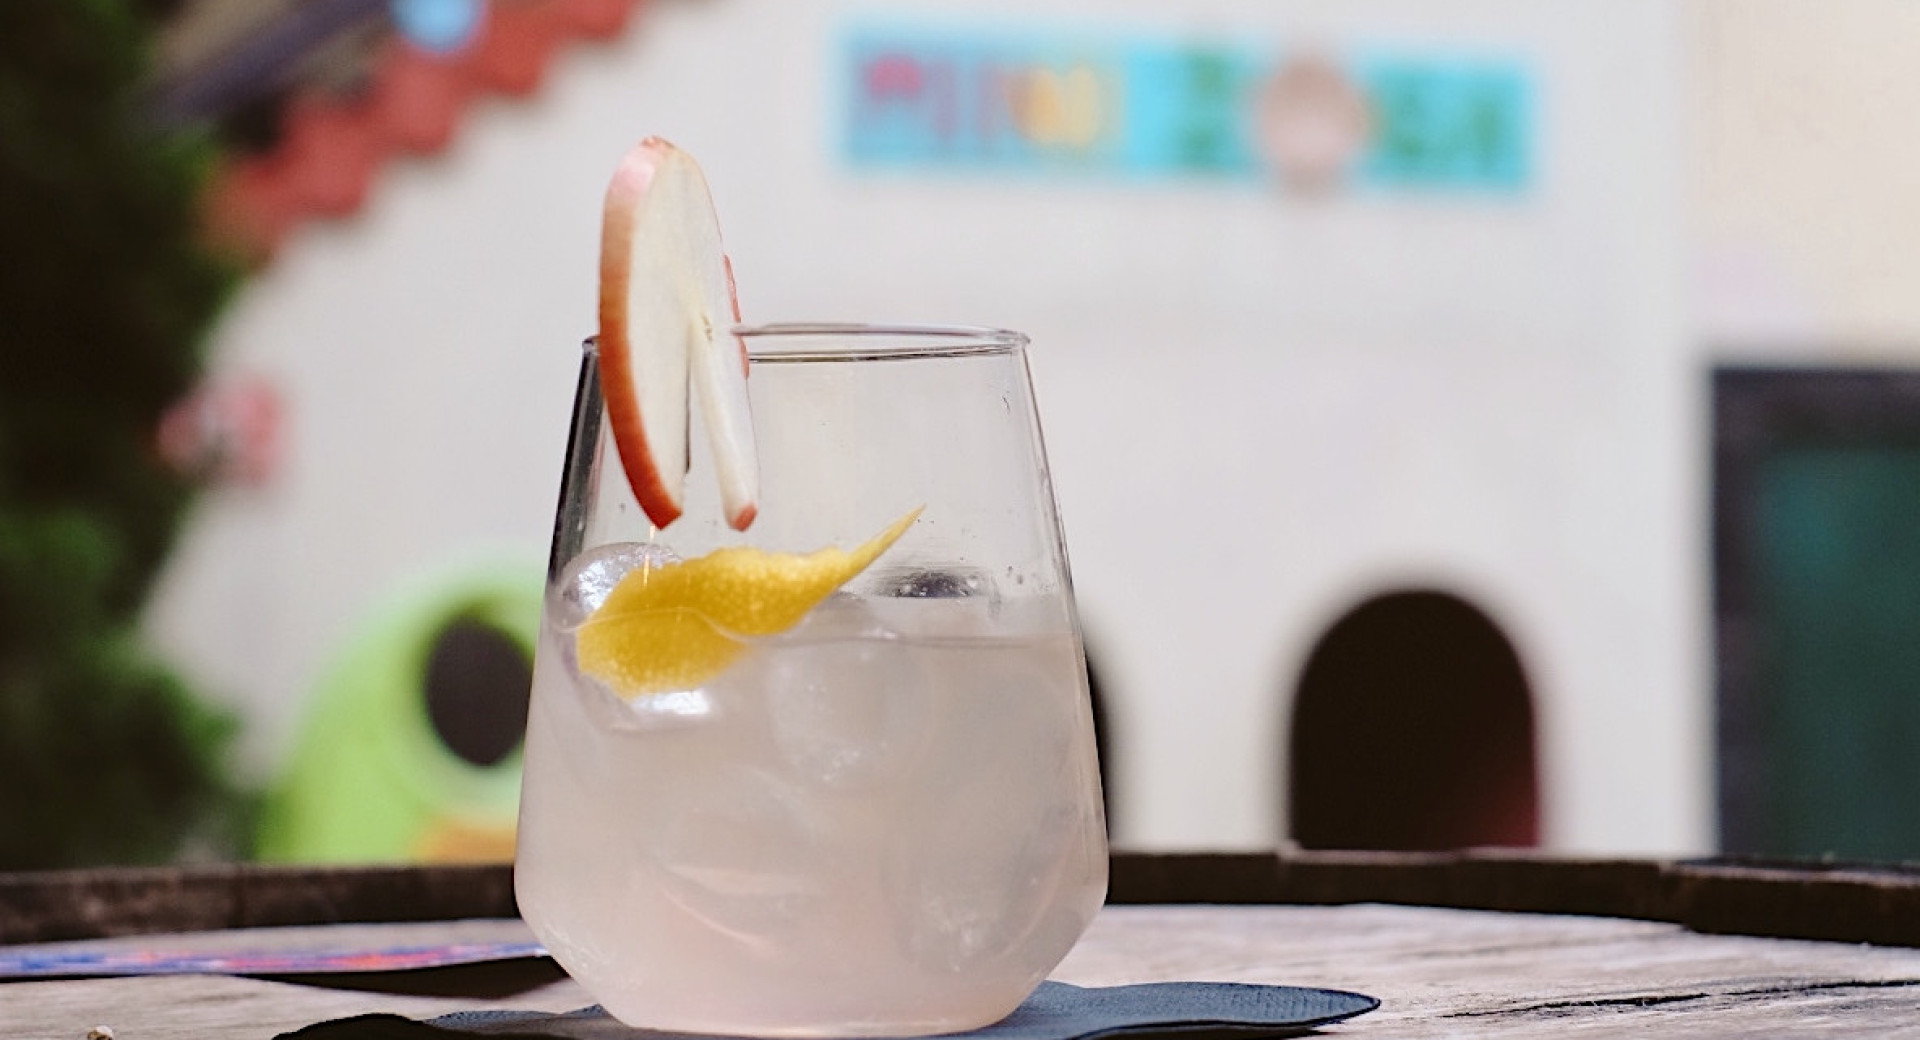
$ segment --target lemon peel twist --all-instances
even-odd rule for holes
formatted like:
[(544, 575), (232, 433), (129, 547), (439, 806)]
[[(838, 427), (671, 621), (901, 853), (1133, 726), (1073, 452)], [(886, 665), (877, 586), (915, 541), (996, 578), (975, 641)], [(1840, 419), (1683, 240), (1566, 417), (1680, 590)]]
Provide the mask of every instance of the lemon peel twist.
[(805, 554), (771, 552), (749, 547), (725, 547), (690, 560), (636, 569), (624, 576), (575, 634), (578, 668), (626, 698), (696, 687), (723, 672), (747, 647), (746, 638), (775, 635), (793, 627), (813, 608), (870, 565), (899, 539), (923, 511), (918, 507), (852, 551), (829, 547)]

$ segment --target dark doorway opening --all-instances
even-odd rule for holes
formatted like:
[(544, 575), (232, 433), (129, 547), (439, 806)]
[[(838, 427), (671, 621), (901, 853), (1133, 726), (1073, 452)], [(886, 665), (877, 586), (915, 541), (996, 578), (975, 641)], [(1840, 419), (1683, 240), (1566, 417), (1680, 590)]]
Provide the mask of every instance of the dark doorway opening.
[(1436, 850), (1481, 846), (1533, 846), (1539, 842), (1538, 782), (1532, 702), (1524, 671), (1510, 642), (1487, 615), (1461, 599), (1438, 590), (1392, 592), (1367, 601), (1338, 620), (1318, 642), (1300, 677), (1290, 734), (1288, 805), (1293, 839), (1305, 848)]

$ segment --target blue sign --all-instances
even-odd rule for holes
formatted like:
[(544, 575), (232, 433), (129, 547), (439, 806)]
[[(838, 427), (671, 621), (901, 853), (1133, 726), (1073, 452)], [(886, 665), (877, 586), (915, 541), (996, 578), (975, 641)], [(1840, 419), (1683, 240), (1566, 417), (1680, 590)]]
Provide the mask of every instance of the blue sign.
[(1306, 189), (1343, 186), (1511, 193), (1525, 188), (1534, 168), (1534, 86), (1520, 62), (1439, 55), (1291, 52), (1242, 44), (954, 33), (876, 25), (856, 27), (843, 41), (843, 151), (850, 163), (864, 168), (1118, 175), (1133, 178), (1277, 179)]
[(392, 0), (391, 9), (394, 20), (403, 35), (416, 46), (433, 53), (449, 53), (460, 50), (473, 40), (485, 13), (485, 0)]

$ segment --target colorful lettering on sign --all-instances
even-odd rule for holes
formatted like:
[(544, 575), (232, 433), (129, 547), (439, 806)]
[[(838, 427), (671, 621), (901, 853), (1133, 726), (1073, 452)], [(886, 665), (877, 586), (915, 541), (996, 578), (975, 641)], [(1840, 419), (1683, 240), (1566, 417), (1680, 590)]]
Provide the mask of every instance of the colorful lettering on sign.
[(878, 41), (854, 47), (847, 147), (852, 158), (861, 163), (923, 165), (929, 163), (1015, 165), (1096, 162), (1118, 137), (1122, 82), (1104, 54), (1068, 52), (1040, 61), (1040, 55), (941, 45), (908, 46)]
[(843, 150), (853, 164), (869, 167), (1098, 172), (1140, 177), (1280, 178), (1301, 188), (1337, 185), (1512, 191), (1525, 187), (1532, 169), (1532, 85), (1517, 62), (1366, 54), (1342, 57), (1312, 52), (1288, 53), (1229, 44), (1030, 40), (863, 28), (847, 36)]

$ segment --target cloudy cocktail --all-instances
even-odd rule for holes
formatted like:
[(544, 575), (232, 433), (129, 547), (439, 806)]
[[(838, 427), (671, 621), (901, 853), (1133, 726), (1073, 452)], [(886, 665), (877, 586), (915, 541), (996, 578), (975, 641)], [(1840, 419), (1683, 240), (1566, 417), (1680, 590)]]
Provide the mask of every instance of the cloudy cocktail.
[[(630, 372), (588, 349), (560, 506), (527, 737), (516, 882), (521, 911), (556, 959), (613, 1014), (634, 1025), (690, 1032), (812, 1036), (948, 1032), (987, 1024), (1009, 1012), (1070, 949), (1105, 896), (1106, 847), (1084, 666), (1070, 585), (1019, 335), (988, 330), (802, 326), (733, 329), (720, 325), (713, 342), (751, 355), (738, 386), (700, 386), (698, 347), (684, 370), (702, 439), (662, 444), (674, 424), (624, 432), (634, 409), (615, 402)], [(721, 427), (746, 417), (747, 455)], [(625, 464), (634, 450), (651, 451), (650, 468)]]

